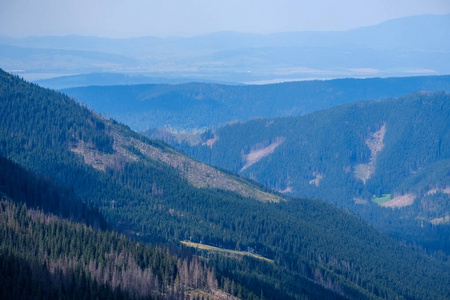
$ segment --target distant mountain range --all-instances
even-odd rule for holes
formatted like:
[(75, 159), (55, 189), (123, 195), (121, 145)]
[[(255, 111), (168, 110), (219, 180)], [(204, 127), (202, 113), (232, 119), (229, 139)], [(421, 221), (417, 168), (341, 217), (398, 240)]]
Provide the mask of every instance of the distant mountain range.
[[(29, 80), (35, 80), (53, 77), (91, 73), (121, 73), (129, 75), (142, 75), (157, 78), (180, 78), (198, 81), (243, 83), (254, 82), (275, 82), (315, 78), (319, 79), (353, 77), (381, 77), (450, 74), (450, 43), (448, 39), (450, 24), (450, 15), (424, 15), (392, 20), (373, 26), (338, 32), (290, 32), (265, 35), (225, 32), (189, 38), (162, 38), (148, 37), (128, 39), (115, 39), (75, 36), (58, 37), (54, 36), (19, 38), (0, 37), (0, 66), (22, 76)], [(67, 87), (71, 87), (74, 83), (67, 82)]]
[[(210, 295), (215, 291), (226, 294), (222, 298), (234, 296), (246, 299), (268, 298), (301, 299), (345, 298), (358, 299), (398, 298), (443, 299), (450, 297), (448, 262), (400, 244), (348, 213), (317, 200), (288, 198), (250, 181), (191, 159), (160, 142), (149, 140), (113, 120), (106, 120), (63, 94), (28, 83), (0, 70), (0, 151), (2, 167), (18, 169), (15, 173), (28, 179), (27, 195), (45, 200), (36, 186), (47, 185), (61, 187), (49, 189), (55, 204), (65, 190), (71, 198), (102, 214), (109, 228), (146, 243), (166, 245), (173, 254), (137, 244), (113, 233), (93, 232), (84, 226), (66, 223), (10, 203), (20, 193), (13, 193), (16, 183), (7, 177), (11, 190), (0, 186), (4, 202), (0, 203), (1, 246), (0, 257), (6, 278), (1, 287), (2, 295), (27, 295), (31, 294), (80, 296), (90, 292), (96, 295), (110, 295), (124, 293), (132, 297), (146, 296), (169, 298), (173, 295)], [(366, 150), (363, 156), (354, 158), (361, 163), (366, 163), (369, 156)], [(16, 281), (24, 279), (28, 284), (18, 291)], [(194, 244), (198, 249), (187, 249), (181, 242)], [(33, 247), (35, 256), (30, 256), (24, 248)], [(429, 102), (425, 96), (416, 100), (425, 105)], [(281, 138), (273, 138), (274, 143), (287, 143)], [(390, 130), (386, 128), (386, 148)], [(448, 147), (442, 143), (442, 156)], [(17, 274), (6, 270), (23, 270)], [(243, 255), (249, 252), (258, 256)]]
[[(58, 90), (70, 88), (92, 86), (103, 86), (126, 85), (151, 84), (178, 84), (195, 82), (197, 79), (183, 78), (174, 78), (152, 77), (140, 75), (130, 75), (118, 73), (91, 73), (87, 74), (65, 76), (47, 79), (37, 80), (33, 82), (40, 85), (40, 86)], [(208, 80), (202, 79), (202, 83), (208, 83)], [(223, 84), (232, 84), (234, 83), (223, 82)]]
[(216, 128), (230, 122), (247, 121), (256, 118), (267, 118), (291, 116), (298, 116), (355, 101), (372, 100), (399, 96), (418, 91), (450, 91), (450, 76), (425, 76), (421, 77), (387, 78), (355, 79), (342, 79), (322, 81), (308, 81), (261, 85), (223, 85), (207, 83), (195, 83), (171, 85), (163, 84), (119, 86), (96, 86), (61, 90), (65, 93), (99, 113), (108, 115), (130, 126), (135, 130), (142, 131), (157, 128), (164, 128), (185, 133), (196, 132), (209, 128)]

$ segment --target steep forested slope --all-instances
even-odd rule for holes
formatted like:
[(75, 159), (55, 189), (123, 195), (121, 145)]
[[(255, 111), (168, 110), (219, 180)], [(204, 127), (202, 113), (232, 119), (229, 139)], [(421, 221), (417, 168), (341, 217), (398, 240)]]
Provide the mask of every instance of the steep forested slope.
[(196, 83), (173, 85), (98, 86), (62, 90), (99, 113), (106, 114), (140, 131), (156, 128), (169, 127), (179, 130), (217, 127), (236, 120), (244, 121), (261, 117), (297, 116), (323, 109), (355, 101), (382, 99), (388, 97), (394, 97), (421, 90), (432, 91), (450, 91), (450, 76), (429, 76), (423, 77), (356, 79), (343, 79), (323, 81), (309, 81), (262, 85), (249, 85), (231, 86), (214, 84)]
[(195, 296), (201, 291), (206, 295), (212, 296), (217, 290), (217, 280), (213, 270), (187, 252), (181, 259), (163, 249), (148, 247), (112, 232), (96, 231), (99, 226), (105, 227), (103, 218), (96, 212), (89, 209), (70, 191), (57, 186), (49, 180), (31, 173), (5, 158), (0, 157), (0, 283), (0, 299), (39, 298), (141, 298), (156, 299), (161, 298), (182, 299), (188, 295)]
[(60, 217), (82, 222), (95, 228), (106, 229), (106, 223), (103, 217), (97, 210), (89, 208), (81, 199), (77, 197), (73, 191), (58, 185), (51, 181), (48, 177), (38, 176), (23, 169), (11, 161), (0, 156), (0, 196), (10, 198), (19, 203), (26, 204), (29, 208), (40, 209), (46, 213), (50, 213)]
[[(300, 276), (294, 276), (285, 270), (266, 263), (252, 260), (244, 257), (238, 260), (210, 254), (208, 260), (201, 259), (191, 251), (182, 247), (167, 249), (156, 248), (142, 245), (114, 232), (95, 231), (90, 225), (97, 227), (99, 223), (103, 225), (103, 221), (97, 212), (93, 212), (82, 203), (69, 191), (57, 186), (50, 181), (27, 171), (7, 159), (0, 156), (0, 297), (4, 299), (27, 298), (76, 298), (91, 297), (95, 298), (196, 299), (202, 297), (210, 299), (228, 299), (233, 297), (228, 292), (245, 299), (259, 299), (259, 292), (263, 289), (266, 297), (275, 298), (275, 295), (288, 299), (301, 299), (305, 296), (319, 299), (323, 297), (341, 299), (338, 295)], [(273, 287), (274, 277), (291, 284), (297, 283), (297, 287)], [(77, 220), (76, 224), (61, 217)], [(29, 209), (30, 206), (38, 209)]]
[(0, 295), (1, 299), (50, 298), (94, 298), (183, 299), (190, 295), (194, 296), (200, 294), (211, 296), (217, 291), (217, 281), (213, 270), (193, 256), (179, 259), (165, 250), (143, 245), (112, 232), (95, 231), (83, 224), (66, 221), (52, 215), (48, 215), (36, 210), (27, 209), (26, 205), (18, 205), (10, 201), (2, 200), (0, 204), (0, 284)]
[[(450, 216), (449, 198), (450, 176), (449, 172), (450, 146), (450, 96), (445, 93), (416, 93), (397, 99), (350, 104), (300, 117), (268, 120), (257, 120), (223, 127), (214, 132), (204, 133), (204, 141), (214, 138), (215, 143), (209, 146), (204, 143), (193, 147), (187, 144), (179, 145), (186, 153), (211, 164), (237, 172), (275, 189), (297, 195), (320, 198), (353, 210), (375, 225), (398, 236), (408, 237), (412, 241), (421, 241), (431, 247), (450, 251), (448, 215)], [(378, 204), (387, 207), (378, 209)]]
[[(273, 263), (246, 257), (237, 257), (239, 264), (234, 260), (225, 260), (222, 256), (208, 257), (207, 261), (215, 266), (220, 287), (245, 298), (266, 297), (291, 299), (334, 297), (344, 295), (350, 298), (417, 298), (430, 299), (447, 298), (450, 293), (448, 286), (449, 271), (447, 266), (397, 243), (349, 214), (316, 200), (285, 198), (261, 189), (250, 181), (222, 172), (190, 159), (164, 144), (152, 141), (136, 134), (114, 121), (102, 119), (64, 95), (32, 85), (1, 71), (0, 88), (0, 149), (3, 156), (71, 190), (88, 204), (97, 206), (111, 227), (144, 242), (178, 244), (181, 239), (231, 249), (247, 249), (274, 261)], [(230, 288), (230, 279), (242, 288)]]

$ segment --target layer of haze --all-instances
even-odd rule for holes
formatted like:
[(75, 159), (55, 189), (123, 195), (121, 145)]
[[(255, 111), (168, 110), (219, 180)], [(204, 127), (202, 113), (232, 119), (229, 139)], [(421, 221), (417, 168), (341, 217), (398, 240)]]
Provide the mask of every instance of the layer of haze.
[(344, 0), (340, 1), (330, 0), (310, 1), (281, 0), (277, 1), (267, 0), (254, 1), (246, 0), (167, 0), (163, 1), (133, 0), (63, 0), (0, 0), (0, 35), (16, 37), (54, 35), (80, 35), (106, 37), (175, 36), (192, 36), (221, 31), (230, 31), (256, 33), (267, 33), (291, 31), (316, 31), (343, 30), (380, 23), (386, 20), (415, 15), (430, 14), (450, 14), (450, 0), (376, 0)]

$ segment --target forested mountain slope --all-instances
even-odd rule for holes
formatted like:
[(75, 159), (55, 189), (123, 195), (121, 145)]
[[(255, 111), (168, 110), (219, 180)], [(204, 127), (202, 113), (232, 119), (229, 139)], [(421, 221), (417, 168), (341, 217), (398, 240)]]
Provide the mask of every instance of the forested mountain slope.
[(126, 238), (116, 233), (94, 230), (101, 225), (105, 229), (106, 225), (100, 214), (88, 208), (70, 191), (56, 185), (47, 178), (40, 177), (25, 170), (16, 164), (0, 156), (0, 280), (0, 299), (39, 298), (137, 298), (156, 299), (160, 298), (183, 299), (188, 296), (208, 295), (212, 297), (218, 290), (217, 280), (213, 270), (188, 253), (181, 259), (163, 249), (148, 247)]
[[(97, 206), (111, 228), (145, 242), (170, 244), (174, 247), (181, 247), (178, 241), (185, 240), (230, 249), (248, 249), (274, 262), (239, 256), (236, 260), (220, 256), (205, 255), (206, 262), (215, 266), (219, 287), (244, 298), (266, 297), (287, 299), (346, 297), (357, 299), (366, 298), (398, 298), (443, 299), (450, 297), (448, 266), (396, 242), (349, 214), (316, 200), (286, 198), (262, 189), (251, 182), (212, 168), (188, 158), (162, 143), (152, 141), (138, 135), (115, 121), (102, 119), (66, 96), (25, 82), (2, 71), (0, 77), (0, 149), (3, 156), (69, 190), (88, 204)], [(230, 280), (242, 288), (230, 288)]]
[(218, 283), (213, 269), (191, 255), (180, 259), (163, 249), (146, 246), (113, 232), (97, 231), (83, 224), (70, 222), (37, 210), (27, 209), (26, 205), (19, 205), (4, 198), (0, 203), (0, 298), (5, 299), (55, 298), (150, 299), (185, 299), (202, 296), (219, 299), (227, 294), (217, 289)]
[[(450, 96), (446, 93), (415, 93), (396, 99), (354, 103), (300, 117), (257, 120), (227, 126), (203, 135), (203, 142), (193, 147), (186, 143), (177, 146), (188, 154), (206, 162), (241, 174), (275, 189), (293, 195), (319, 198), (351, 209), (364, 217), (367, 221), (389, 232), (413, 241), (420, 240), (424, 243), (450, 253), (449, 228), (450, 204)], [(213, 138), (214, 144), (205, 142)]]
[(136, 130), (142, 131), (154, 128), (170, 128), (181, 131), (191, 129), (214, 128), (232, 121), (245, 121), (255, 118), (264, 118), (288, 116), (297, 116), (355, 101), (372, 100), (398, 96), (417, 91), (450, 91), (450, 76), (428, 76), (422, 77), (355, 79), (342, 79), (322, 81), (308, 81), (261, 85), (224, 85), (201, 83), (195, 83), (170, 85), (96, 86), (62, 90), (97, 112), (110, 116)]
[[(0, 299), (33, 298), (84, 298), (182, 299), (235, 299), (228, 291), (243, 299), (259, 299), (260, 285), (266, 294), (272, 298), (277, 295), (287, 299), (319, 298), (341, 299), (342, 297), (300, 276), (293, 276), (285, 270), (274, 268), (272, 264), (259, 263), (245, 257), (239, 260), (211, 254), (208, 260), (200, 258), (191, 251), (182, 247), (167, 249), (145, 246), (115, 232), (95, 231), (91, 225), (103, 224), (101, 216), (84, 205), (71, 192), (57, 186), (50, 181), (27, 171), (16, 164), (0, 156), (0, 295)], [(292, 284), (294, 281), (299, 285), (288, 293), (272, 286), (270, 282), (258, 282), (254, 277), (261, 277), (263, 271), (266, 279), (281, 278)], [(235, 273), (239, 275), (244, 284), (234, 280)]]

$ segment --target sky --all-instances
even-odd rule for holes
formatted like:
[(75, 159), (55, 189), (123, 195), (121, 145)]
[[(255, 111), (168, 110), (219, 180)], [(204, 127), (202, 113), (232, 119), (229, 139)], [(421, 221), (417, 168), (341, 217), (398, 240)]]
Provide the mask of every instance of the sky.
[(292, 31), (315, 31), (344, 30), (377, 24), (387, 20), (416, 15), (431, 14), (450, 14), (450, 0), (286, 0), (161, 0), (157, 1), (149, 0), (0, 0), (0, 35), (15, 37), (55, 35), (78, 35), (119, 38), (150, 36), (168, 37), (173, 36), (192, 36), (222, 31), (230, 31), (254, 33), (268, 33)]

